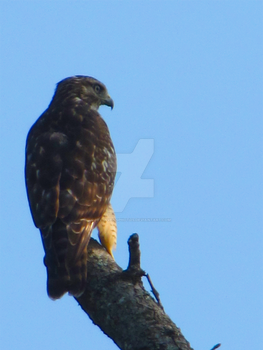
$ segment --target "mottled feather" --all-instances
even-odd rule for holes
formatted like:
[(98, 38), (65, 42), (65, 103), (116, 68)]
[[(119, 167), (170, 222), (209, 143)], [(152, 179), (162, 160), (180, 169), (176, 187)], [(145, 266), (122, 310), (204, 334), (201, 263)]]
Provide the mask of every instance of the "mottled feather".
[(116, 156), (107, 125), (101, 117), (97, 110), (101, 104), (105, 104), (113, 107), (113, 102), (109, 96), (106, 87), (94, 78), (82, 76), (75, 76), (64, 80), (59, 83), (49, 107), (40, 117), (29, 131), (26, 148), (26, 178), (27, 192), (34, 223), (40, 229), (45, 253), (44, 262), (47, 268), (48, 279), (47, 284), (48, 293), (51, 298), (57, 299), (67, 292), (75, 296), (81, 295), (85, 289), (87, 269), (86, 265), (87, 255), (87, 247), (92, 231), (97, 225), (110, 204), (116, 171)]

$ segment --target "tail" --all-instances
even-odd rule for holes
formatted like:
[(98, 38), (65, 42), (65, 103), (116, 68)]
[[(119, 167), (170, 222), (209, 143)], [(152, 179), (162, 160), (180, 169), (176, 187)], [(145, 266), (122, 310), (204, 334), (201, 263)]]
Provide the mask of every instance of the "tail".
[(47, 270), (47, 293), (50, 298), (55, 300), (61, 298), (64, 294), (68, 292), (71, 296), (77, 297), (81, 296), (84, 292), (86, 287), (87, 275), (87, 248), (85, 248), (79, 260), (75, 261), (74, 265), (69, 266), (65, 263), (56, 264), (56, 265), (48, 263), (47, 254), (45, 257), (44, 262), (46, 266)]
[[(44, 263), (47, 269), (47, 293), (51, 299), (59, 299), (67, 292), (73, 296), (77, 297), (83, 294), (86, 287), (87, 275), (87, 247), (89, 239), (86, 239), (86, 245), (82, 245), (82, 250), (79, 251), (77, 242), (78, 240), (82, 241), (84, 233), (80, 234), (74, 246), (69, 238), (68, 226), (58, 219), (53, 225), (41, 230), (43, 243), (45, 251)], [(75, 254), (78, 250), (78, 259), (72, 258)], [(87, 232), (90, 238), (91, 232)]]

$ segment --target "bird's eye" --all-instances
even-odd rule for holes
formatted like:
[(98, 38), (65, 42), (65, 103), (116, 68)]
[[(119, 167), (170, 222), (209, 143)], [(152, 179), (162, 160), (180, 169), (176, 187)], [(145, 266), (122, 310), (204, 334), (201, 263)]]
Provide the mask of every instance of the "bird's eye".
[(95, 85), (94, 88), (94, 89), (96, 93), (100, 93), (102, 89), (101, 88), (99, 85)]

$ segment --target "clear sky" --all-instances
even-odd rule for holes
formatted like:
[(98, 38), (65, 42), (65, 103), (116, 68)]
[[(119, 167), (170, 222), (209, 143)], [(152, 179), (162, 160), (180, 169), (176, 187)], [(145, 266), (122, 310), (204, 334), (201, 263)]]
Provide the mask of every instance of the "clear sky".
[(57, 82), (66, 77), (77, 74), (94, 76), (105, 84), (115, 103), (113, 111), (105, 107), (99, 109), (109, 127), (119, 160), (119, 172), (112, 200), (118, 220), (118, 244), (115, 254), (116, 262), (123, 268), (127, 268), (128, 258), (127, 239), (136, 231), (140, 237), (142, 256), (142, 266), (150, 275), (159, 293), (166, 312), (181, 330), (195, 350), (208, 350), (217, 343), (222, 343), (222, 350), (263, 349), (263, 254), (262, 221), (263, 199), (262, 172), (263, 54), (263, 1), (12, 1), (2, 1), (0, 5), (1, 19), (0, 74), (1, 114), (1, 247), (0, 262), (1, 282), (0, 345), (4, 350), (45, 349), (116, 349), (114, 343), (101, 332), (82, 311), (73, 298), (66, 296), (55, 302), (48, 298), (46, 292), (46, 272), (43, 263), (43, 250), (39, 232), (33, 225), (27, 201), (24, 182), (24, 151), (27, 132), (38, 117), (48, 106)]

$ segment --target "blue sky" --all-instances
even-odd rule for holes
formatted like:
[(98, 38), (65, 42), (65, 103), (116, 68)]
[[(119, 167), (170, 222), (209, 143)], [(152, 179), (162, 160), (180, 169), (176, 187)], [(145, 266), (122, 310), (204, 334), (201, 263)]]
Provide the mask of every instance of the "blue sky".
[[(66, 77), (77, 74), (90, 75), (102, 81), (107, 87), (115, 103), (113, 111), (105, 107), (99, 109), (109, 127), (116, 151), (120, 155), (119, 172), (112, 201), (118, 220), (118, 244), (115, 254), (116, 262), (125, 269), (128, 262), (127, 239), (136, 231), (140, 237), (142, 256), (142, 266), (150, 275), (159, 293), (166, 312), (182, 331), (195, 350), (208, 350), (217, 343), (222, 343), (222, 349), (260, 349), (263, 344), (263, 257), (262, 226), (263, 192), (262, 184), (263, 42), (263, 1), (109, 1), (0, 1), (1, 56), (0, 81), (1, 105), (1, 242), (0, 246), (1, 298), (1, 313), (0, 317), (1, 347), (6, 350), (17, 349), (116, 349), (114, 343), (101, 332), (80, 309), (73, 298), (66, 296), (54, 303), (46, 296), (46, 272), (42, 260), (44, 255), (39, 232), (33, 225), (27, 201), (24, 182), (24, 152), (26, 136), (30, 127), (49, 104), (57, 82)], [(129, 199), (123, 208), (123, 196)], [(141, 143), (142, 147), (136, 154), (136, 146)]]

